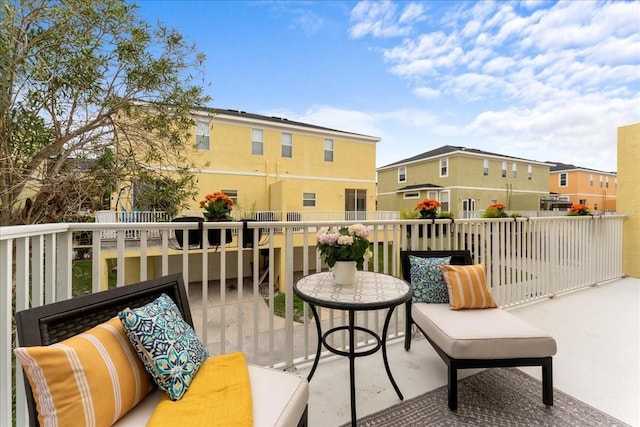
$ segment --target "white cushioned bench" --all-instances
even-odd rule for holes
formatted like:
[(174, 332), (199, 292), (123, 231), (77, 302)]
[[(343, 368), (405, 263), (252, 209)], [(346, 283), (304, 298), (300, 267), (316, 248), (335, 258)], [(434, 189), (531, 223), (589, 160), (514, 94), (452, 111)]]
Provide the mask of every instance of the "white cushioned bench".
[(479, 309), (451, 310), (447, 304), (414, 303), (411, 308), (411, 315), (414, 323), (442, 350), (452, 358), (461, 359), (505, 359), (529, 357), (547, 357), (556, 353), (556, 342), (551, 336), (505, 310), (499, 308)]
[[(301, 418), (301, 414), (305, 414), (309, 393), (308, 381), (295, 374), (257, 366), (248, 365), (252, 391), (254, 426), (259, 427), (286, 427), (299, 425)], [(164, 392), (156, 389), (150, 393), (133, 409), (115, 423), (113, 427), (137, 427), (146, 425)]]
[[(416, 303), (408, 302), (406, 308), (406, 323), (405, 350), (410, 350), (412, 334), (412, 325), (416, 325), (425, 337), (448, 366), (448, 405), (451, 410), (457, 410), (457, 369), (529, 366), (542, 366), (543, 403), (549, 406), (553, 405), (552, 356), (556, 353), (557, 347), (553, 337), (505, 310), (496, 308), (451, 310), (448, 303)], [(463, 265), (472, 263), (469, 251), (401, 251), (401, 257), (404, 280), (411, 282), (409, 255), (426, 258), (451, 256), (451, 264)]]
[[(16, 324), (19, 345), (24, 347), (39, 346), (49, 346), (86, 331), (109, 320), (128, 307), (136, 307), (149, 303), (162, 294), (169, 296), (175, 303), (186, 323), (193, 326), (188, 300), (182, 278), (182, 274), (178, 273), (89, 295), (82, 296), (22, 311), (16, 313)], [(308, 410), (309, 385), (306, 379), (295, 374), (275, 369), (256, 366), (249, 364), (248, 368), (253, 406), (253, 424), (258, 427), (285, 426), (307, 426)], [(159, 388), (155, 388), (114, 424), (118, 426), (145, 426), (164, 393)], [(25, 374), (25, 387), (30, 426), (38, 426), (39, 422), (35, 399), (30, 384)]]

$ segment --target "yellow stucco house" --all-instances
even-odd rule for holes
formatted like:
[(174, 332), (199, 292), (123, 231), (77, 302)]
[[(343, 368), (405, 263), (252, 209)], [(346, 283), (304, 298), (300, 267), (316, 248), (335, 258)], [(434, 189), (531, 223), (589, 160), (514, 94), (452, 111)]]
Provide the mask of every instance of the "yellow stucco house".
[(549, 189), (551, 193), (555, 193), (558, 199), (562, 200), (575, 204), (579, 203), (585, 205), (595, 213), (610, 212), (616, 212), (616, 203), (618, 180), (616, 172), (607, 172), (575, 166), (571, 164), (566, 164), (555, 162), (551, 167), (549, 175)]
[(640, 193), (639, 189), (640, 177), (640, 133), (640, 122), (626, 126), (622, 126), (617, 129), (617, 161), (619, 184), (617, 213), (628, 217), (623, 226), (623, 272), (630, 276), (640, 278)]
[(458, 218), (471, 216), (473, 212), (483, 210), (492, 203), (503, 203), (508, 211), (537, 211), (540, 207), (540, 201), (548, 196), (549, 164), (541, 162), (492, 153), (472, 148), (446, 145), (409, 158), (378, 168), (378, 209), (383, 210), (409, 211), (414, 209), (417, 202), (426, 197), (440, 201), (442, 205), (441, 210), (450, 212)]
[[(199, 204), (206, 194), (222, 191), (233, 199), (235, 203), (232, 214), (235, 220), (246, 218), (264, 221), (363, 220), (376, 214), (376, 146), (380, 138), (289, 120), (284, 118), (259, 115), (236, 110), (206, 109), (192, 112), (194, 123), (192, 138), (194, 150), (187, 154), (195, 164), (193, 171), (197, 179), (198, 194), (183, 216), (203, 216)], [(270, 242), (274, 247), (273, 256), (277, 285), (283, 287), (285, 235), (279, 234)], [(134, 251), (126, 261), (126, 283), (139, 280), (140, 264), (139, 254)], [(159, 275), (161, 253), (151, 248), (147, 271), (148, 278)], [(214, 280), (220, 277), (217, 260), (219, 253), (214, 247), (210, 255), (208, 278)], [(179, 250), (169, 254), (169, 270), (181, 272), (183, 260)], [(226, 247), (232, 252), (243, 247), (235, 235)], [(235, 277), (236, 265), (227, 265), (226, 277)], [(250, 257), (246, 256), (243, 272), (251, 275)], [(189, 277), (190, 282), (200, 280), (198, 269), (192, 268), (196, 273)], [(135, 187), (133, 192), (125, 195), (130, 207), (135, 196)], [(105, 258), (113, 258), (117, 254), (105, 252)], [(198, 257), (194, 255), (189, 262), (199, 263)], [(196, 248), (189, 252), (196, 255), (202, 250)], [(301, 242), (294, 241), (294, 246), (301, 246)]]
[[(271, 117), (234, 110), (215, 109), (193, 113), (196, 124), (194, 129), (195, 161), (199, 168), (196, 172), (201, 199), (205, 194), (220, 190), (231, 196), (244, 209), (254, 208), (259, 211), (283, 212), (282, 219), (286, 220), (288, 212), (294, 212), (289, 217), (313, 218), (313, 213), (324, 212), (360, 212), (375, 211), (376, 183), (375, 165), (376, 161), (376, 145), (380, 138), (327, 128), (276, 117)], [(199, 210), (195, 202), (192, 210)]]

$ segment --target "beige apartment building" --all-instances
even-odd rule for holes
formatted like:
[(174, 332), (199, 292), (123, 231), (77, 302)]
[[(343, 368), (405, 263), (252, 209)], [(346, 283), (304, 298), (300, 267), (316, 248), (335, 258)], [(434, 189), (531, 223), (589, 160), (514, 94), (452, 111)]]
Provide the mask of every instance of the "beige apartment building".
[(449, 211), (459, 218), (471, 215), (476, 211), (483, 210), (492, 203), (503, 203), (508, 211), (538, 211), (542, 200), (548, 198), (549, 164), (542, 162), (492, 153), (465, 147), (446, 145), (378, 168), (378, 209), (402, 211), (413, 210), (417, 202), (426, 197), (439, 200), (442, 205), (442, 211)]

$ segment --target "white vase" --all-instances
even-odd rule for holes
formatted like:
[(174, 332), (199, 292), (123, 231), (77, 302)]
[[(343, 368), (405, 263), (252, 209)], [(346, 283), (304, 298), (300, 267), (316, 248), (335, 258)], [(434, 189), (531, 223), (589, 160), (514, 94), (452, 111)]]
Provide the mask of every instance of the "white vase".
[(355, 261), (336, 261), (334, 265), (331, 269), (335, 283), (342, 285), (353, 285), (355, 282), (356, 272), (357, 270)]

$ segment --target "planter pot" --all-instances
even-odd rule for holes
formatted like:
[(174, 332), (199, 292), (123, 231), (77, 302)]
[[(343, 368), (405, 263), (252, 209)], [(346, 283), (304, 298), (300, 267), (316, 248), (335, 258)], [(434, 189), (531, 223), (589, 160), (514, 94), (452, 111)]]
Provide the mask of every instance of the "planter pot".
[(331, 269), (335, 283), (342, 285), (352, 285), (355, 283), (356, 273), (357, 270), (355, 261), (337, 261)]
[[(254, 230), (248, 228), (247, 223), (251, 221), (256, 221), (252, 219), (242, 219), (243, 225), (243, 240), (242, 244), (243, 248), (254, 248)], [(258, 229), (258, 241), (260, 240), (262, 232), (261, 229)]]
[[(188, 230), (188, 238), (190, 247), (194, 246), (197, 247), (202, 248), (202, 226), (203, 218), (199, 217), (181, 217), (177, 218), (173, 218), (172, 222), (196, 222), (200, 223), (198, 230)], [(177, 229), (175, 231), (175, 237), (178, 244), (181, 249), (183, 246), (183, 230)]]
[[(208, 232), (208, 240), (210, 246), (219, 246), (224, 243), (222, 243), (221, 232), (224, 231), (225, 235), (224, 244), (229, 244), (232, 240), (232, 229), (222, 230), (214, 229), (210, 229)], [(231, 220), (226, 218), (214, 218), (208, 217), (206, 222), (231, 222)]]

